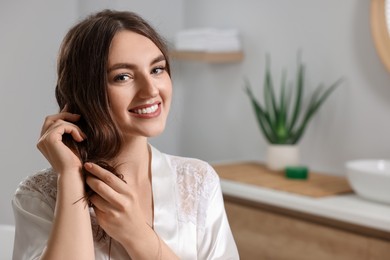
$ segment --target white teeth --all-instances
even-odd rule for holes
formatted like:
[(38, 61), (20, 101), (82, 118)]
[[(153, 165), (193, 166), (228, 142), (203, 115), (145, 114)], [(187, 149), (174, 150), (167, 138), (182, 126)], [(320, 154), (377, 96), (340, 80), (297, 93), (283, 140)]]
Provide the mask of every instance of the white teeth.
[(138, 114), (149, 114), (154, 112), (158, 109), (158, 105), (156, 104), (152, 106), (147, 108), (138, 109), (133, 112), (136, 112)]

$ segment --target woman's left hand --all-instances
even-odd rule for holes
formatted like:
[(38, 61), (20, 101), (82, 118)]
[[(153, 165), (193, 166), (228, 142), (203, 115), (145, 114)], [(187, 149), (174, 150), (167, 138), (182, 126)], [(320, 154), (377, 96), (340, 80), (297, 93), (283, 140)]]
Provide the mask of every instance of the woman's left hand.
[(95, 193), (89, 198), (94, 208), (99, 225), (103, 228), (108, 235), (121, 243), (128, 242), (136, 237), (141, 238), (137, 235), (142, 235), (147, 227), (144, 215), (139, 204), (138, 194), (131, 189), (129, 185), (109, 171), (93, 163), (88, 162), (84, 164), (85, 169), (91, 174), (86, 178), (86, 182)]
[(122, 244), (132, 259), (179, 259), (175, 254), (159, 237), (152, 228), (148, 225), (140, 207), (138, 195), (130, 185), (126, 183), (109, 171), (93, 163), (88, 162), (83, 165), (90, 174), (86, 180), (87, 183), (95, 193), (90, 197), (90, 201), (93, 205), (96, 215), (99, 224), (110, 237)]

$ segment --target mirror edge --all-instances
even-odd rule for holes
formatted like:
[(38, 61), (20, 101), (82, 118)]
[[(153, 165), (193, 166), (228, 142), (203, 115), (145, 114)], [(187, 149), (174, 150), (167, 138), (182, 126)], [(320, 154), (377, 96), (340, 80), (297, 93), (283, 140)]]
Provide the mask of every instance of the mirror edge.
[(371, 0), (371, 30), (375, 45), (377, 51), (383, 63), (390, 72), (390, 38), (386, 20), (385, 12), (385, 0)]

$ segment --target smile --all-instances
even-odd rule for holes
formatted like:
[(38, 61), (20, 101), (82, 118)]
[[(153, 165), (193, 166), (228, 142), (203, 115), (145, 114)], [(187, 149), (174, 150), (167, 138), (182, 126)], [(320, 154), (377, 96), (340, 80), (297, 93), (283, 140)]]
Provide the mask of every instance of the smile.
[(155, 113), (158, 109), (159, 107), (159, 103), (156, 103), (147, 107), (142, 107), (136, 108), (129, 110), (131, 112), (140, 115), (147, 115)]

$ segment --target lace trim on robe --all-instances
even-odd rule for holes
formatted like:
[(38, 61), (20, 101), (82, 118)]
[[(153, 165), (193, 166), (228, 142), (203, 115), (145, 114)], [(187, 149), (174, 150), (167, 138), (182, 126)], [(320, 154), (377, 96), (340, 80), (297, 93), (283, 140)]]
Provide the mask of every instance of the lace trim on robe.
[[(35, 174), (28, 177), (20, 183), (16, 191), (16, 194), (36, 194), (42, 198), (42, 201), (52, 208), (54, 213), (57, 195), (57, 174), (52, 168), (48, 168), (40, 171)], [(91, 221), (92, 229), (95, 240), (99, 242), (108, 241), (108, 236), (103, 236), (104, 234), (103, 230), (99, 226), (95, 215), (92, 209), (90, 209)]]
[(28, 177), (20, 183), (16, 191), (16, 194), (22, 194), (29, 193), (38, 194), (42, 197), (42, 201), (51, 207), (54, 212), (57, 194), (57, 175), (53, 169), (49, 168), (40, 171), (33, 175)]
[[(174, 175), (176, 175), (178, 203), (177, 207), (179, 212), (178, 219), (184, 223), (191, 222), (200, 229), (204, 228), (207, 215), (208, 202), (214, 188), (219, 183), (219, 179), (213, 168), (208, 163), (196, 159), (172, 156), (169, 156)], [(47, 203), (54, 211), (55, 207), (57, 192), (57, 174), (53, 169), (49, 168), (27, 178), (20, 184), (16, 192), (19, 193), (38, 193), (43, 197), (43, 201)], [(91, 223), (94, 236), (99, 242), (108, 241), (108, 239), (102, 239), (102, 230), (100, 229), (95, 216), (91, 213)]]
[(185, 223), (190, 222), (197, 226), (197, 228), (203, 229), (205, 226), (209, 198), (212, 194), (215, 187), (219, 183), (219, 179), (213, 168), (207, 163), (203, 161), (195, 159), (171, 156), (171, 163), (175, 173), (177, 174), (177, 187), (179, 220), (180, 221)]

